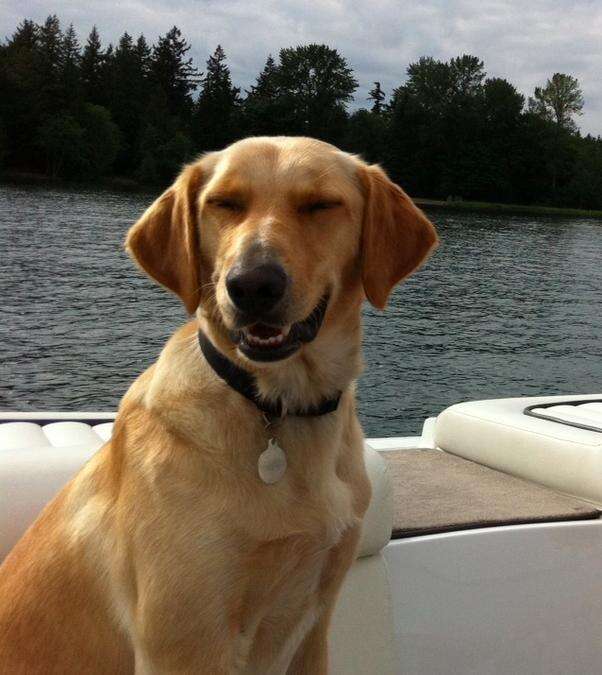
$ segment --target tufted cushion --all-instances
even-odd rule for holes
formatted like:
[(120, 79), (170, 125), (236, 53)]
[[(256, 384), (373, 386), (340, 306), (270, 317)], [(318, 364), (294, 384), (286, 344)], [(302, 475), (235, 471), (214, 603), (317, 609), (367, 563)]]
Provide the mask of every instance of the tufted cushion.
[[(34, 415), (9, 413), (0, 413), (0, 560), (4, 557), (47, 502), (68, 482), (103, 443), (110, 439), (114, 415), (109, 413), (39, 413)], [(358, 557), (371, 555), (381, 550), (390, 539), (392, 520), (391, 486), (386, 465), (377, 452), (366, 446), (365, 457), (366, 466), (372, 485), (372, 500), (365, 519)], [(18, 421), (2, 422), (9, 419)]]

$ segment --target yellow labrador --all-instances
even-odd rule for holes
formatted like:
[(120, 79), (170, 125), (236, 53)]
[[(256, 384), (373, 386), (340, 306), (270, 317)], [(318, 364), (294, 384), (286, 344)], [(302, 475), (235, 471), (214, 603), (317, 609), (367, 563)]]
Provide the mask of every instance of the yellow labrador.
[(361, 369), (361, 305), (364, 299), (383, 309), (393, 285), (416, 270), (437, 243), (436, 231), (426, 217), (381, 170), (322, 142), (306, 138), (249, 138), (186, 166), (175, 182), (144, 214), (127, 235), (127, 251), (150, 276), (179, 295), (194, 319), (174, 334), (155, 363), (135, 381), (121, 403), (112, 438), (45, 509), (0, 568), (0, 672), (9, 674), (128, 673), (253, 674), (301, 673), (319, 675), (327, 670), (327, 630), (339, 587), (354, 557), (370, 489), (363, 462), (363, 438), (355, 413), (354, 382)]

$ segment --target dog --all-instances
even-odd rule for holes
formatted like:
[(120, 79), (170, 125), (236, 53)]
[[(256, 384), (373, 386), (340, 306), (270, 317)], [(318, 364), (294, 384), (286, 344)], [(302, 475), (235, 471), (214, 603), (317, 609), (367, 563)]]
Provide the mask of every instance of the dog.
[(361, 306), (365, 299), (382, 310), (394, 285), (418, 269), (438, 242), (434, 226), (382, 169), (323, 142), (303, 137), (258, 137), (243, 140), (186, 166), (174, 183), (147, 210), (127, 235), (126, 248), (137, 264), (155, 280), (178, 295), (193, 319), (171, 337), (156, 362), (132, 384), (121, 402), (112, 437), (43, 511), (0, 567), (0, 672), (15, 675), (86, 673), (307, 674), (327, 673), (327, 629), (341, 584), (355, 556), (371, 489), (363, 461), (363, 435), (355, 413), (354, 383), (361, 370)]

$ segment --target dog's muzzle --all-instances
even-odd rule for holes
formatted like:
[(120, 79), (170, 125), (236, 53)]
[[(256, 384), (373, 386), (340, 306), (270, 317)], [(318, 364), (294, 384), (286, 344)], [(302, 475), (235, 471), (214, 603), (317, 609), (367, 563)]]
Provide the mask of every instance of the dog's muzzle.
[(326, 294), (307, 317), (302, 321), (286, 325), (280, 325), (261, 322), (252, 323), (240, 329), (231, 331), (230, 337), (243, 355), (252, 360), (265, 362), (281, 360), (290, 356), (300, 349), (302, 345), (313, 341), (317, 335), (323, 322), (328, 305), (328, 298)]

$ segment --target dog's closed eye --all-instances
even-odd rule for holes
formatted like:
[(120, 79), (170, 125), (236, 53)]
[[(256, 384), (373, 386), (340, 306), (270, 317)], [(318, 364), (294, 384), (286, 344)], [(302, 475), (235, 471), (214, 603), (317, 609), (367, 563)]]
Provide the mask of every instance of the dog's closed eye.
[(342, 205), (342, 202), (337, 200), (320, 200), (316, 201), (310, 202), (299, 207), (299, 212), (304, 213), (313, 214), (322, 211), (331, 210), (336, 208)]
[(207, 199), (207, 204), (222, 209), (235, 212), (241, 212), (244, 208), (243, 203), (239, 200), (230, 198), (220, 197), (211, 197)]

